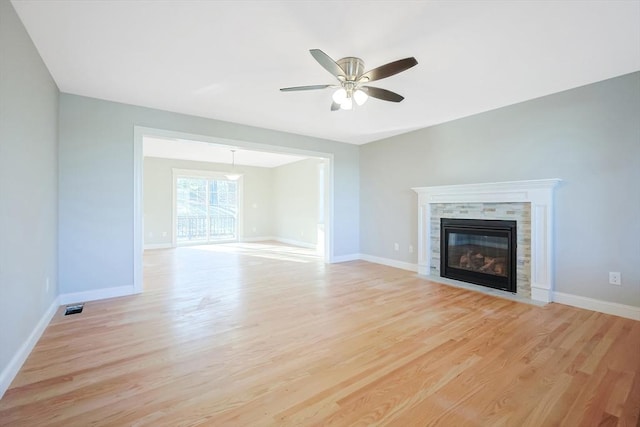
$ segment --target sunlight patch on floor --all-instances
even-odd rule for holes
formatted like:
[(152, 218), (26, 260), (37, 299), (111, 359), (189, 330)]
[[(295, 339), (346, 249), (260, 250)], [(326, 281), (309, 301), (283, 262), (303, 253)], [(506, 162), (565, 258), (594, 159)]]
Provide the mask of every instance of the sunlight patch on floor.
[(245, 242), (241, 243), (231, 243), (208, 245), (189, 246), (189, 249), (204, 251), (215, 252), (229, 253), (262, 258), (303, 263), (316, 262), (321, 259), (314, 249), (284, 245), (279, 243), (252, 243)]

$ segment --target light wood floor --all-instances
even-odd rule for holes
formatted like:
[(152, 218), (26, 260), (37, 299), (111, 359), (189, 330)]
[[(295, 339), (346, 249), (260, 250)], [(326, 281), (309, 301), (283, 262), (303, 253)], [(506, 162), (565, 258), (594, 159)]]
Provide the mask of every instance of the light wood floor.
[(60, 309), (0, 403), (0, 424), (13, 426), (102, 425), (125, 426), (305, 426), (309, 425), (482, 426), (578, 426), (582, 425), (637, 426), (640, 409), (640, 322), (555, 304), (539, 307), (429, 282), (403, 270), (358, 261), (326, 266), (306, 250), (253, 244), (159, 250), (145, 253), (145, 294), (85, 304), (84, 313), (65, 317)]

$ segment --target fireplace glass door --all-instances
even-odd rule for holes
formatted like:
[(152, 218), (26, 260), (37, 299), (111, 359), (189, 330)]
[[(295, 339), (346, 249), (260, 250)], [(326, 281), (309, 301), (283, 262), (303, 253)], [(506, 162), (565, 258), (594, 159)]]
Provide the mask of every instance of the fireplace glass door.
[(441, 222), (441, 276), (514, 292), (516, 287), (515, 257), (516, 253), (516, 225), (514, 221), (449, 219), (443, 218)]
[(508, 272), (507, 260), (508, 256), (508, 238), (503, 236), (491, 236), (484, 232), (480, 233), (472, 231), (467, 231), (463, 232), (453, 232), (448, 235), (448, 249), (449, 253), (448, 260), (449, 267), (458, 268), (470, 271), (482, 272), (488, 274), (506, 277)]

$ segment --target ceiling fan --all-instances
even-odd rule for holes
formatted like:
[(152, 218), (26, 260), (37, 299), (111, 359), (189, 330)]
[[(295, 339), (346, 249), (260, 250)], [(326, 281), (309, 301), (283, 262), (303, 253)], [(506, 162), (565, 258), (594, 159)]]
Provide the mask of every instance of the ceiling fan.
[(320, 49), (311, 49), (310, 52), (317, 62), (337, 79), (339, 84), (332, 84), (315, 85), (281, 88), (280, 91), (300, 91), (333, 88), (337, 88), (332, 97), (331, 111), (335, 111), (340, 109), (349, 110), (353, 109), (353, 102), (360, 106), (370, 97), (393, 102), (400, 102), (405, 98), (394, 92), (381, 88), (365, 85), (370, 82), (383, 79), (399, 73), (417, 65), (417, 60), (413, 57), (401, 59), (364, 72), (364, 60), (354, 57), (346, 57), (335, 61)]

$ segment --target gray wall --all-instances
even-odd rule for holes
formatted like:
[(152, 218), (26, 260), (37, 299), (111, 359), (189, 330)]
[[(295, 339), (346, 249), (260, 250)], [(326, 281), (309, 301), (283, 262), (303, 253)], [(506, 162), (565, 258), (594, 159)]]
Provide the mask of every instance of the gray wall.
[[(224, 172), (229, 170), (229, 165), (203, 162), (145, 157), (144, 162), (144, 244), (171, 244), (174, 230), (172, 222), (173, 206), (173, 168), (179, 169)], [(274, 235), (272, 224), (273, 211), (272, 200), (273, 170), (269, 168), (255, 167), (236, 165), (235, 171), (243, 174), (243, 235), (239, 238), (269, 237)], [(161, 236), (166, 231), (167, 237)]]
[(88, 291), (97, 289), (133, 285), (133, 202), (134, 196), (133, 155), (134, 125), (166, 130), (332, 154), (336, 186), (334, 194), (334, 256), (347, 255), (359, 252), (359, 147), (347, 144), (174, 113), (61, 93), (60, 98), (59, 195), (59, 282), (63, 293)]
[[(57, 295), (57, 124), (59, 91), (9, 1), (0, 1), (0, 372), (4, 371), (11, 359), (28, 338)], [(45, 285), (48, 277), (50, 285), (48, 292)]]
[(317, 159), (307, 159), (275, 168), (274, 173), (274, 221), (275, 235), (279, 238), (311, 245), (317, 245), (319, 213), (319, 165), (324, 161)]
[[(410, 244), (417, 248), (417, 198), (410, 187), (550, 178), (561, 178), (563, 182), (556, 191), (555, 233), (556, 267), (556, 291), (640, 307), (640, 72), (628, 75), (424, 129), (362, 146), (360, 154), (361, 178), (361, 253), (413, 263), (417, 263), (417, 253), (410, 254), (407, 249)], [(608, 284), (608, 271), (621, 271), (623, 285), (619, 287)], [(394, 242), (401, 244), (399, 253), (393, 250)]]

